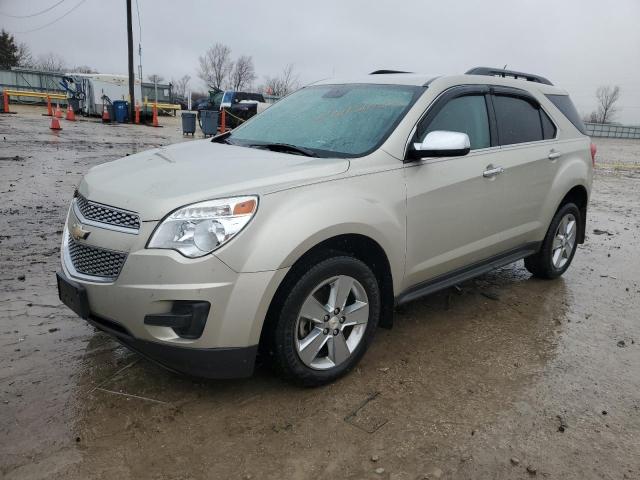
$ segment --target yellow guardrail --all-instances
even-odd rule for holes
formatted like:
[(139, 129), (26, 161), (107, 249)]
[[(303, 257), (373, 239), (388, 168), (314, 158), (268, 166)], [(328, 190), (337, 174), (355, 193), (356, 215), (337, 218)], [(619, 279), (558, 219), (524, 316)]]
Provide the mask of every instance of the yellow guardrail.
[(67, 98), (66, 94), (48, 92), (28, 91), (19, 90), (11, 89), (4, 89), (3, 92), (10, 96), (28, 97), (46, 99), (47, 97), (53, 100), (66, 100)]
[(149, 101), (145, 101), (141, 104), (145, 107), (149, 107), (152, 108), (155, 104), (159, 110), (181, 110), (181, 106), (178, 104), (158, 103)]

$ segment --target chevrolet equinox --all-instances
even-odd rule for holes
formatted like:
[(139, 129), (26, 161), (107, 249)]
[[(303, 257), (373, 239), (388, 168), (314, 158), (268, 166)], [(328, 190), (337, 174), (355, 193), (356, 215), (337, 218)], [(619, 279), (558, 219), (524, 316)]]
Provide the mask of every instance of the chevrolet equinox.
[(78, 186), (68, 212), (61, 249), (62, 271), (56, 274), (60, 299), (80, 316), (134, 350), (175, 371), (211, 378), (251, 376), (259, 349), (285, 378), (305, 386), (327, 383), (346, 373), (364, 356), (378, 326), (390, 327), (395, 306), (521, 259), (532, 276), (549, 279), (562, 275), (570, 265), (579, 243), (583, 243), (595, 152), (567, 92), (536, 75), (478, 66), (463, 75), (433, 76), (381, 70), (358, 79), (321, 81), (293, 93), (239, 127), (212, 138), (153, 149), (91, 168)]

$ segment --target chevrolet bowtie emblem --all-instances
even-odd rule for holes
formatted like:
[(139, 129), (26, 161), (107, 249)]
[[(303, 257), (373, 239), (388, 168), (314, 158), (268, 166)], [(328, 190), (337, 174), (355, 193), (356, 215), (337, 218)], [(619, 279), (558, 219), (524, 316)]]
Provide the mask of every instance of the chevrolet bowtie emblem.
[(75, 223), (71, 228), (70, 232), (72, 237), (77, 241), (80, 240), (86, 240), (90, 234), (91, 232), (83, 229), (82, 225), (80, 224)]

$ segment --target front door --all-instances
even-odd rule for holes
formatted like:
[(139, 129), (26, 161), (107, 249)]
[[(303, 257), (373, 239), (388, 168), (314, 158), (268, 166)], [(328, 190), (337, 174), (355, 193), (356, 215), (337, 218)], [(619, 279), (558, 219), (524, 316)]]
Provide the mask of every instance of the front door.
[(428, 132), (439, 130), (463, 132), (470, 137), (471, 151), (464, 157), (428, 158), (406, 164), (405, 170), (407, 190), (407, 250), (404, 289), (487, 258), (500, 252), (494, 238), (500, 232), (501, 223), (494, 215), (503, 197), (503, 186), (499, 174), (491, 173), (498, 149), (492, 112), (488, 107), (488, 86), (465, 86), (453, 88), (445, 92), (429, 110), (417, 126), (415, 137), (412, 141), (421, 142)]

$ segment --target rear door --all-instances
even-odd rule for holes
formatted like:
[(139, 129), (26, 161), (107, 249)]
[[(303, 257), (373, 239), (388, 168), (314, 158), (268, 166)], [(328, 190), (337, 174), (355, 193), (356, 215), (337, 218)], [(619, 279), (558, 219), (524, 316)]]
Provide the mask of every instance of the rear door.
[(500, 178), (493, 176), (484, 177), (485, 172), (491, 169), (498, 148), (487, 86), (463, 86), (449, 89), (438, 98), (418, 124), (412, 141), (421, 142), (428, 133), (435, 130), (465, 132), (470, 136), (471, 150), (465, 157), (429, 158), (406, 164), (405, 170), (407, 189), (407, 247), (405, 288), (487, 258), (499, 252), (493, 239), (502, 227), (502, 222), (496, 221), (495, 210), (501, 203), (503, 196)]
[(532, 95), (523, 90), (506, 87), (491, 87), (491, 98), (496, 120), (498, 139), (500, 149), (495, 158), (497, 166), (505, 168), (500, 178), (504, 191), (503, 198), (495, 211), (501, 233), (497, 239), (501, 251), (519, 247), (534, 240), (542, 225), (542, 211), (545, 199), (549, 193), (563, 153), (554, 140), (557, 130), (552, 120)]

